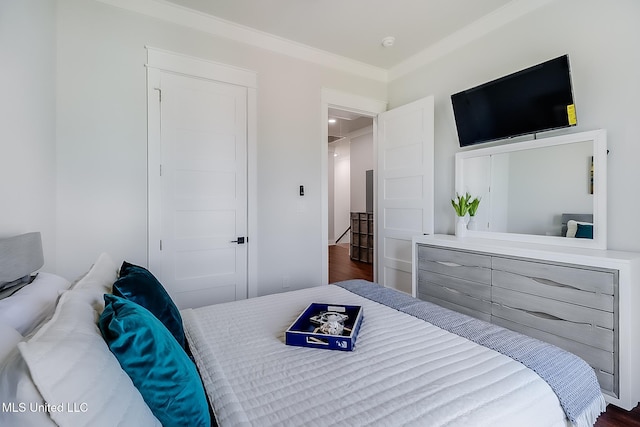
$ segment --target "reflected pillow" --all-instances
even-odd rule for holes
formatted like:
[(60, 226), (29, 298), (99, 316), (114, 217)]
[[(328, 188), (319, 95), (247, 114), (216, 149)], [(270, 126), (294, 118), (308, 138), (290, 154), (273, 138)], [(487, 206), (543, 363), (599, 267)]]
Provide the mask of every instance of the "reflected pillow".
[(210, 419), (208, 405), (202, 384), (195, 366), (162, 323), (149, 311), (135, 303), (113, 295), (104, 294), (105, 308), (99, 320), (99, 327), (109, 347), (142, 395), (145, 401), (159, 421), (165, 426), (210, 426)]
[(566, 237), (573, 238), (577, 237), (576, 234), (578, 229), (578, 225), (586, 225), (593, 227), (593, 223), (588, 222), (584, 222), (573, 220), (568, 220), (567, 223), (567, 228)]
[(577, 225), (577, 229), (575, 235), (576, 238), (580, 238), (593, 239), (593, 225), (591, 224), (578, 223)]
[(182, 320), (180, 313), (168, 294), (165, 289), (153, 274), (143, 267), (131, 264), (125, 261), (120, 270), (120, 277), (113, 285), (113, 294), (117, 296), (125, 298), (138, 304), (150, 311), (171, 333), (175, 338), (182, 348), (185, 348), (185, 341)]

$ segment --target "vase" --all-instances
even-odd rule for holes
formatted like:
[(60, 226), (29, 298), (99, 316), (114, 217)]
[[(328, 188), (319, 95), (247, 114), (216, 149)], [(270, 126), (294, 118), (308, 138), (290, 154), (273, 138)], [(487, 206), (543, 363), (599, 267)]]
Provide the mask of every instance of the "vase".
[(475, 216), (470, 216), (467, 225), (467, 229), (470, 230), (474, 231), (477, 230), (477, 224), (475, 218)]
[(457, 217), (457, 221), (455, 225), (455, 236), (459, 238), (463, 238), (466, 233), (467, 228), (464, 217)]

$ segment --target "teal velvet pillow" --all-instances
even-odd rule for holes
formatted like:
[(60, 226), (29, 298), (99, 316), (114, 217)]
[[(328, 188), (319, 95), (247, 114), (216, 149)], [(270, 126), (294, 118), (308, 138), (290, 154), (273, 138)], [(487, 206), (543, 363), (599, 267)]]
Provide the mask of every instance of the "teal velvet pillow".
[(584, 224), (578, 223), (577, 226), (577, 230), (575, 236), (577, 238), (582, 238), (593, 239), (593, 225), (589, 224)]
[(120, 270), (120, 277), (113, 285), (113, 294), (124, 298), (134, 302), (142, 306), (151, 312), (156, 318), (162, 322), (175, 338), (181, 347), (185, 348), (185, 340), (182, 319), (179, 311), (162, 285), (153, 274), (143, 267), (131, 264), (125, 261)]
[(117, 358), (122, 368), (128, 375), (157, 419), (166, 427), (177, 426), (210, 426), (211, 421), (208, 404), (201, 380), (195, 366), (170, 333), (152, 313), (135, 303), (113, 295), (104, 294), (105, 308), (99, 320), (98, 326), (111, 351)]

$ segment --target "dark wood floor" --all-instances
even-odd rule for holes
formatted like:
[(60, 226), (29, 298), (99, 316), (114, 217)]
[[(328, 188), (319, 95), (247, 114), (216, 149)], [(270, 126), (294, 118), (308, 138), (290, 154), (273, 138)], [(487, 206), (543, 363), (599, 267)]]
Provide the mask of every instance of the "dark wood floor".
[(607, 405), (607, 411), (600, 416), (596, 422), (595, 427), (640, 427), (640, 404), (630, 411), (626, 411), (612, 405)]
[(329, 245), (329, 283), (333, 283), (344, 280), (355, 279), (363, 279), (373, 281), (373, 266), (372, 264), (351, 260), (349, 254), (349, 248), (348, 244)]
[[(329, 246), (329, 283), (333, 283), (339, 281), (353, 279), (363, 279), (373, 281), (373, 265), (371, 264), (351, 260), (349, 256), (349, 250), (348, 245), (342, 244)], [(611, 405), (608, 405), (606, 412), (600, 415), (594, 427), (640, 427), (640, 405), (635, 408), (631, 411), (627, 411)]]

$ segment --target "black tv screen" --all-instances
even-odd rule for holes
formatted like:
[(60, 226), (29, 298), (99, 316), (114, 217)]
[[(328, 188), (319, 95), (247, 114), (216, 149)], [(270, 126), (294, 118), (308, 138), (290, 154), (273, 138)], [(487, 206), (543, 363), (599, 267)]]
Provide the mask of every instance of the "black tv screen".
[(484, 142), (577, 125), (571, 82), (568, 55), (564, 55), (473, 88), (452, 95), (451, 98), (460, 146), (463, 147)]

